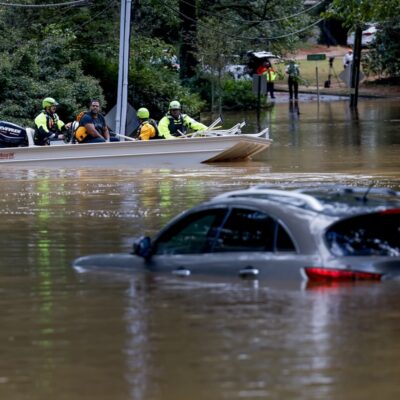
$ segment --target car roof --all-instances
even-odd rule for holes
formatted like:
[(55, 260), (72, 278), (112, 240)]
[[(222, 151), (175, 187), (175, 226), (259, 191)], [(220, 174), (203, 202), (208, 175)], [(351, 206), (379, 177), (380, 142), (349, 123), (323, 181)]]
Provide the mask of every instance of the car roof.
[(288, 190), (277, 189), (268, 185), (259, 185), (247, 189), (234, 191), (222, 194), (214, 198), (211, 202), (218, 202), (229, 199), (253, 199), (263, 203), (274, 204), (280, 206), (284, 205), (294, 207), (300, 212), (305, 211), (329, 217), (337, 218), (369, 213), (391, 209), (400, 209), (400, 192), (385, 188), (359, 187), (355, 187), (336, 185), (327, 185)]
[(273, 53), (265, 51), (248, 51), (247, 54), (250, 57), (254, 57), (259, 59), (270, 58), (275, 58), (279, 59), (281, 57), (277, 55), (274, 55)]

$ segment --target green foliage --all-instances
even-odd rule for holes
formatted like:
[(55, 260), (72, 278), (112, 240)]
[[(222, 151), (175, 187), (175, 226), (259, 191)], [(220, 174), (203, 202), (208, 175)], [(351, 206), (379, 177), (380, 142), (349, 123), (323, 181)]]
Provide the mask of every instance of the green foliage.
[[(241, 80), (225, 79), (222, 86), (224, 98), (224, 108), (232, 110), (254, 109), (257, 104), (257, 97), (253, 94), (252, 89), (252, 80)], [(265, 105), (265, 96), (261, 96), (263, 97), (263, 105)]]
[(169, 45), (157, 38), (140, 37), (131, 42), (131, 59), (129, 79), (130, 84), (129, 89), (129, 99), (135, 108), (145, 107), (149, 109), (153, 118), (160, 118), (167, 110), (169, 102), (173, 100), (179, 100), (182, 104), (186, 112), (191, 115), (197, 115), (204, 107), (204, 103), (197, 94), (192, 93), (189, 88), (182, 85), (179, 79), (179, 74), (177, 70), (173, 68), (173, 62), (176, 52), (173, 46)]
[(191, 93), (189, 89), (181, 85), (179, 80), (178, 73), (162, 66), (149, 66), (140, 68), (132, 68), (130, 72), (129, 81), (133, 84), (130, 87), (129, 98), (134, 100), (133, 105), (136, 109), (142, 107), (149, 108), (152, 116), (159, 119), (167, 110), (169, 102), (173, 100), (179, 100), (188, 114), (196, 116), (204, 106), (204, 102), (200, 99), (199, 95)]
[(101, 52), (90, 52), (87, 56), (82, 59), (83, 70), (86, 75), (96, 77), (104, 93), (105, 102), (102, 107), (105, 112), (116, 104), (117, 98), (118, 69), (117, 58), (109, 58)]
[(332, 0), (331, 6), (325, 15), (337, 18), (343, 21), (344, 25), (353, 29), (358, 26), (361, 26), (369, 22), (383, 22), (391, 19), (395, 16), (400, 15), (400, 4), (399, 0), (386, 0), (381, 2), (369, 0)]
[[(183, 1), (139, 0), (132, 9), (132, 26), (128, 100), (136, 108), (143, 106), (149, 108), (153, 117), (158, 118), (165, 112), (169, 102), (174, 99), (180, 100), (188, 114), (195, 116), (209, 104), (230, 109), (253, 108), (256, 101), (251, 89), (251, 81), (236, 81), (229, 79), (222, 73), (227, 64), (236, 64), (248, 50), (268, 50), (280, 55), (292, 51), (300, 41), (306, 40), (310, 33), (306, 27), (319, 18), (304, 12), (304, 0), (285, 0), (275, 1), (253, 0), (199, 0), (195, 2), (197, 19), (193, 22), (196, 26), (197, 37), (191, 37), (193, 47), (198, 49), (196, 56), (200, 66), (197, 76), (183, 83), (171, 61), (183, 43), (180, 7)], [(5, 7), (0, 10), (0, 118), (31, 126), (33, 118), (40, 111), (41, 99), (47, 96), (55, 97), (62, 105), (59, 112), (63, 120), (70, 120), (78, 111), (85, 109), (89, 98), (96, 97), (101, 100), (106, 111), (116, 103), (117, 92), (119, 52), (119, 22), (120, 2), (95, 0), (82, 7), (17, 8)], [(327, 15), (333, 15), (351, 28), (363, 23), (373, 21), (382, 22), (400, 14), (400, 0), (377, 2), (370, 0), (331, 0), (332, 7)], [(399, 74), (398, 23), (394, 20), (387, 26), (370, 55), (369, 65), (372, 70), (388, 74)]]
[(168, 1), (168, 2), (156, 0), (140, 0), (140, 3), (133, 7), (132, 13), (132, 18), (133, 22), (132, 26), (134, 30), (134, 35), (140, 35), (141, 37), (152, 38), (160, 38), (169, 43), (176, 43), (178, 38), (178, 30), (180, 15), (178, 11), (179, 7), (177, 0)]
[(364, 54), (363, 58), (364, 70), (370, 74), (374, 74), (385, 75), (395, 77), (400, 77), (400, 22), (397, 18), (392, 21), (381, 25), (379, 30), (376, 36), (376, 40), (373, 44), (369, 52)]
[(383, 2), (379, 2), (370, 0), (349, 0), (345, 1), (339, 0), (333, 0), (330, 9), (325, 15), (341, 19), (345, 25), (353, 30), (357, 27), (363, 28), (366, 23), (371, 22), (380, 23), (381, 27), (377, 34), (377, 40), (372, 46), (371, 52), (363, 55), (363, 67), (367, 74), (385, 74), (394, 76), (398, 76), (400, 72), (400, 43), (399, 38), (400, 24), (398, 16), (400, 15), (400, 0), (387, 0)]
[(32, 121), (41, 108), (41, 102), (44, 97), (54, 97), (61, 105), (59, 115), (66, 120), (73, 119), (77, 110), (85, 108), (88, 100), (92, 97), (96, 97), (102, 100), (103, 96), (101, 88), (94, 78), (83, 75), (80, 60), (73, 60), (73, 54), (68, 45), (68, 38), (53, 36), (51, 40), (47, 39), (40, 43), (33, 40), (22, 45), (12, 55), (6, 50), (0, 51), (0, 77), (1, 84), (0, 93), (0, 118), (23, 125), (32, 126)]

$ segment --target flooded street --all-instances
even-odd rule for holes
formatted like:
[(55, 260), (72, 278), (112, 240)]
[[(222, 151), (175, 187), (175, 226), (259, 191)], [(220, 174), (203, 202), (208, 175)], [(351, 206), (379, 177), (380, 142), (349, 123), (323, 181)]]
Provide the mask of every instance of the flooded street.
[(348, 101), (339, 101), (299, 102), (298, 108), (280, 103), (262, 113), (258, 122), (253, 113), (224, 114), (226, 127), (243, 118), (247, 121), (246, 134), (269, 126), (273, 145), (253, 162), (228, 165), (199, 165), (197, 169), (175, 170), (159, 169), (131, 170), (46, 170), (0, 169), (1, 194), (0, 335), (0, 398), (10, 400), (156, 400), (284, 399), (391, 400), (400, 397), (399, 374), (400, 282), (365, 283), (356, 285), (320, 286), (279, 282), (264, 283), (206, 278), (199, 280), (123, 272), (101, 272), (79, 273), (70, 267), (75, 257), (98, 252), (130, 252), (134, 237), (153, 234), (178, 213), (202, 201), (226, 191), (263, 183), (276, 184), (280, 187), (298, 187), (328, 183), (384, 187), (400, 190), (400, 101), (360, 100), (357, 114), (349, 110)]

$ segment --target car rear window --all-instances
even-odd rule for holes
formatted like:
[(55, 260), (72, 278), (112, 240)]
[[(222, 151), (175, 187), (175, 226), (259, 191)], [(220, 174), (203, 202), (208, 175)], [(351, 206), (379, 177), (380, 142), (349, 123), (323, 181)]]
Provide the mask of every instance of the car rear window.
[(325, 235), (326, 241), (330, 250), (334, 255), (341, 256), (366, 256), (370, 255), (391, 256), (400, 256), (400, 209), (392, 210), (349, 218), (336, 223), (329, 228)]

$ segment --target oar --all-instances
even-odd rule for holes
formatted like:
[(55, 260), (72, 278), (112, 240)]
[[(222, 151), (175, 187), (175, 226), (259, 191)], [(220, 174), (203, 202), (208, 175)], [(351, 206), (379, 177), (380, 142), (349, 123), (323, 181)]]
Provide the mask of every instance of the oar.
[(137, 140), (128, 136), (116, 133), (114, 133), (116, 136), (124, 138), (130, 141), (135, 141)]
[(206, 130), (211, 130), (213, 128), (222, 121), (221, 117), (218, 117), (211, 125), (210, 124)]
[(208, 126), (206, 130), (202, 131), (197, 131), (193, 133), (183, 134), (179, 129), (178, 132), (183, 138), (189, 138), (190, 136), (194, 137), (198, 135), (205, 134), (209, 131), (213, 129), (211, 128), (215, 128), (217, 124), (218, 124), (223, 121), (222, 120), (221, 117), (218, 117), (213, 123)]
[(218, 117), (214, 122), (209, 125), (206, 129), (202, 131), (198, 131), (191, 133), (185, 135), (178, 130), (179, 133), (186, 138), (193, 137), (203, 134), (208, 134), (206, 133), (214, 128), (216, 129), (221, 127), (222, 126), (217, 127), (216, 125), (223, 121), (222, 120), (221, 117)]

